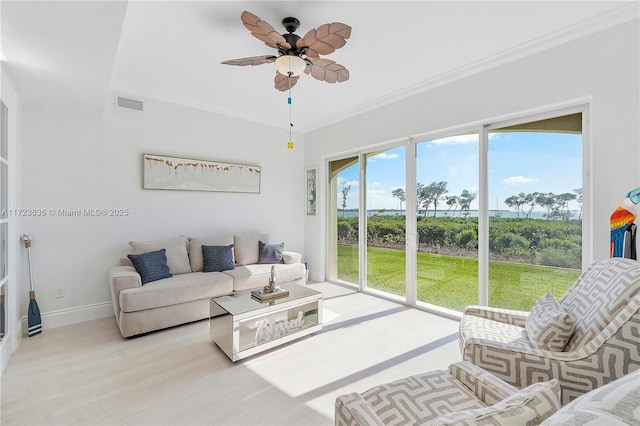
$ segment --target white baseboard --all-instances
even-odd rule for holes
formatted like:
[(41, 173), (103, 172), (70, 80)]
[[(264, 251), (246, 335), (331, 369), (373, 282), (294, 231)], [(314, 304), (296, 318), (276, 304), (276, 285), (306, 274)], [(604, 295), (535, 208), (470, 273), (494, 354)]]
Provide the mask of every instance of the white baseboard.
[[(49, 312), (41, 313), (42, 326), (43, 330), (79, 323), (102, 318), (109, 317), (114, 315), (113, 307), (111, 302), (103, 302), (95, 304)], [(22, 333), (26, 336), (28, 327), (28, 321), (26, 316), (23, 316), (20, 321), (22, 325)]]

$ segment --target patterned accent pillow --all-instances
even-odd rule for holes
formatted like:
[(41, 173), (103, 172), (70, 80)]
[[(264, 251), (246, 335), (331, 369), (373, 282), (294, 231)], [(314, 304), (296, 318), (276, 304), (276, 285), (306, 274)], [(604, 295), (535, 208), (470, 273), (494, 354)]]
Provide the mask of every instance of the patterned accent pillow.
[(267, 244), (259, 240), (259, 255), (258, 264), (278, 264), (283, 263), (282, 256), (283, 258), (284, 242), (277, 244)]
[(525, 328), (529, 339), (532, 344), (539, 349), (557, 352), (562, 352), (572, 335), (575, 325), (575, 321), (550, 294), (546, 294), (538, 300), (529, 314), (527, 319)]
[(130, 254), (127, 256), (131, 261), (139, 275), (140, 273), (142, 285), (150, 282), (172, 277), (172, 275), (167, 264), (166, 249), (162, 249), (160, 250), (139, 254)]
[(233, 260), (233, 244), (226, 246), (210, 246), (202, 245), (203, 261), (203, 272), (218, 272), (236, 269)]
[(554, 379), (550, 381), (535, 383), (494, 405), (482, 408), (460, 411), (444, 415), (436, 419), (433, 425), (485, 425), (504, 424), (515, 425), (538, 424), (550, 417), (561, 407), (560, 400), (560, 386), (558, 380)]

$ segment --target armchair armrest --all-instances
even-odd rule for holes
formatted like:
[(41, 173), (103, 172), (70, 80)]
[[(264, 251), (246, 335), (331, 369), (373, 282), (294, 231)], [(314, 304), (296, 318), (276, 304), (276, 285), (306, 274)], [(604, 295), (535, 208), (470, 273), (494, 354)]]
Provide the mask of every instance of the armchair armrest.
[(114, 266), (109, 269), (108, 276), (114, 311), (116, 318), (119, 322), (120, 307), (119, 296), (121, 291), (130, 288), (138, 288), (142, 286), (140, 275), (136, 271), (134, 267), (130, 266)]
[(493, 405), (516, 393), (518, 389), (490, 373), (466, 361), (460, 361), (449, 366), (448, 372), (459, 381), (471, 390), (480, 399), (487, 405)]
[(335, 404), (335, 425), (338, 426), (383, 426), (384, 424), (373, 409), (359, 393), (351, 393), (345, 395), (337, 396)]
[(300, 253), (288, 251), (283, 251), (283, 255), (282, 258), (284, 263), (287, 264), (300, 263), (302, 258)]
[(462, 315), (470, 315), (484, 318), (511, 325), (519, 326), (524, 328), (529, 313), (525, 311), (521, 311), (497, 308), (472, 305), (466, 307)]

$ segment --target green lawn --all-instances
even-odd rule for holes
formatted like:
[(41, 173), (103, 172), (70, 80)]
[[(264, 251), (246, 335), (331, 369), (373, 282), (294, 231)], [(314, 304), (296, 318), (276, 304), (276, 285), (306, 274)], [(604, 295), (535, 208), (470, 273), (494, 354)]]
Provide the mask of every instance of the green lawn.
[[(567, 269), (503, 262), (489, 261), (489, 305), (499, 307), (529, 311), (537, 299), (544, 294), (551, 293), (557, 300), (580, 274), (579, 270)], [(417, 257), (418, 293), (418, 300), (460, 311), (467, 305), (477, 304), (478, 286), (478, 259), (419, 253)], [(405, 251), (370, 247), (367, 251), (367, 279), (368, 287), (403, 296), (405, 295)], [(354, 283), (358, 283), (358, 246), (338, 245), (338, 279)]]

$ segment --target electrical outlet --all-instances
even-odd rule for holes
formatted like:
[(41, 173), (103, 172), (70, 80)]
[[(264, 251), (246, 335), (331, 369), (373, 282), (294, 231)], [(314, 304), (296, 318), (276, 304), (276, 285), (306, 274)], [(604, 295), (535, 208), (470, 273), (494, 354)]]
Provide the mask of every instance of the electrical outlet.
[(64, 298), (65, 294), (65, 288), (63, 287), (57, 287), (56, 290), (56, 298)]

